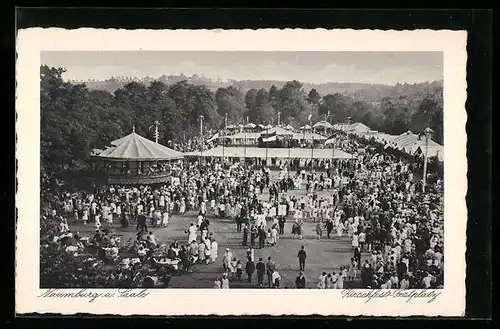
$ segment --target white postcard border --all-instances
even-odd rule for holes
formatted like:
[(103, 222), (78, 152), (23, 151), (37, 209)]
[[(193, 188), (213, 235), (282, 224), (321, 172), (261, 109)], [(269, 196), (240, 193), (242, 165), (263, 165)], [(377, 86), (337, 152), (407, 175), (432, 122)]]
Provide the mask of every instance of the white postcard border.
[[(17, 120), (16, 124), (17, 144), (16, 148), (18, 189), (16, 200), (17, 216), (16, 239), (16, 313), (55, 313), (68, 315), (77, 313), (135, 315), (321, 315), (410, 316), (414, 315), (433, 316), (463, 316), (465, 311), (465, 264), (467, 211), (465, 199), (467, 191), (466, 124), (466, 45), (467, 33), (463, 31), (441, 31), (425, 30), (405, 31), (297, 29), (227, 30), (147, 30), (83, 29), (72, 30), (32, 28), (18, 31), (16, 75), (17, 84), (16, 97)], [(41, 51), (59, 51), (86, 50), (90, 51), (121, 50), (166, 51), (170, 50), (265, 51), (443, 51), (444, 57), (445, 231), (445, 287), (431, 304), (425, 299), (414, 298), (408, 302), (400, 298), (374, 298), (367, 302), (366, 298), (342, 298), (340, 290), (291, 290), (287, 289), (277, 290), (153, 289), (143, 298), (99, 298), (90, 303), (88, 299), (69, 298), (39, 298), (47, 290), (39, 289), (39, 243), (40, 121), (39, 72)], [(117, 293), (116, 289), (89, 289), (99, 293)], [(64, 289), (76, 292), (81, 289)]]

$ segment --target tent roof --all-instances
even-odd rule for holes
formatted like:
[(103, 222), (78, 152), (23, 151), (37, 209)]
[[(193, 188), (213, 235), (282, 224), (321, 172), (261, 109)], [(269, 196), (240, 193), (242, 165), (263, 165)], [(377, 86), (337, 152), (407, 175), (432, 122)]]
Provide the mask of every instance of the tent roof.
[(310, 130), (312, 127), (309, 125), (307, 124), (301, 127), (300, 128), (300, 129), (305, 130)]
[(330, 128), (334, 128), (333, 127), (329, 122), (325, 121), (320, 121), (316, 123), (312, 126), (315, 128), (320, 127)]
[(417, 142), (419, 138), (420, 137), (416, 134), (415, 134), (410, 131), (408, 131), (392, 139), (391, 143), (397, 146), (398, 148), (403, 149)]
[[(268, 157), (283, 158), (294, 158), (311, 159), (311, 157), (318, 159), (331, 159), (332, 155), (336, 159), (350, 159), (354, 157), (350, 154), (338, 149), (333, 150), (332, 148), (317, 149), (303, 148), (268, 148)], [(241, 158), (246, 156), (248, 158), (266, 158), (266, 148), (248, 147), (247, 146), (246, 151), (244, 147), (226, 147), (223, 149), (220, 145), (218, 147), (203, 151), (202, 155), (199, 151), (193, 152), (189, 152), (184, 155), (189, 156), (218, 157), (226, 156), (224, 157), (237, 157)]]
[(111, 142), (112, 146), (97, 154), (95, 156), (100, 158), (119, 159), (153, 160), (165, 160), (183, 158), (183, 153), (174, 150), (157, 143), (156, 143), (133, 132), (126, 136)]
[(292, 135), (294, 134), (292, 131), (282, 128), (278, 126), (275, 127), (271, 128), (270, 128), (267, 133), (271, 134), (276, 133), (276, 135)]
[(236, 139), (257, 139), (260, 137), (261, 133), (253, 132), (242, 132), (231, 135), (225, 136), (225, 138)]
[(370, 131), (371, 129), (363, 123), (358, 122), (356, 123), (352, 123), (354, 124), (350, 125), (349, 130), (359, 132), (363, 132)]
[(303, 131), (305, 132), (298, 133), (294, 133), (294, 137), (292, 138), (299, 140), (324, 140), (328, 139), (324, 136), (316, 133), (314, 133), (307, 131)]

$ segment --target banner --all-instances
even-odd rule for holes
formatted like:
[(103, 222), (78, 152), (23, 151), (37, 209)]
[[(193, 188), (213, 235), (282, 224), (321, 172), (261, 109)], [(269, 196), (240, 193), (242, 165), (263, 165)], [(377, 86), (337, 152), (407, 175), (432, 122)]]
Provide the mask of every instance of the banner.
[(210, 138), (205, 141), (208, 143), (209, 143), (213, 141), (219, 137), (219, 132), (216, 133)]
[(261, 134), (262, 143), (263, 142), (272, 142), (277, 140), (277, 137), (276, 132), (274, 132), (270, 134)]

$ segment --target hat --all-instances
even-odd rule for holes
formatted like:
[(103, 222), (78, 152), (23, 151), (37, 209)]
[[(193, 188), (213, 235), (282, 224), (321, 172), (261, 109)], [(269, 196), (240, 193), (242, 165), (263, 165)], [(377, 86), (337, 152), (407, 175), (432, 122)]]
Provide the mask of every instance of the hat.
[(226, 247), (226, 251), (229, 251), (231, 249), (227, 248)]

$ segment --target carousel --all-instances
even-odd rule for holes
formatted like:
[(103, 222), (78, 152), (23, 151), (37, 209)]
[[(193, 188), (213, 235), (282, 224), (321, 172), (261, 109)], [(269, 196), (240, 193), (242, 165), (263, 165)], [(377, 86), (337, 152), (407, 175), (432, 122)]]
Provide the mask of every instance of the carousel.
[(164, 146), (141, 136), (135, 133), (135, 128), (132, 133), (126, 136), (111, 142), (109, 147), (104, 150), (94, 150), (92, 157), (92, 163), (93, 169), (97, 176), (105, 180), (110, 184), (150, 184), (163, 183), (169, 180), (171, 176), (171, 164), (182, 162), (184, 154)]

